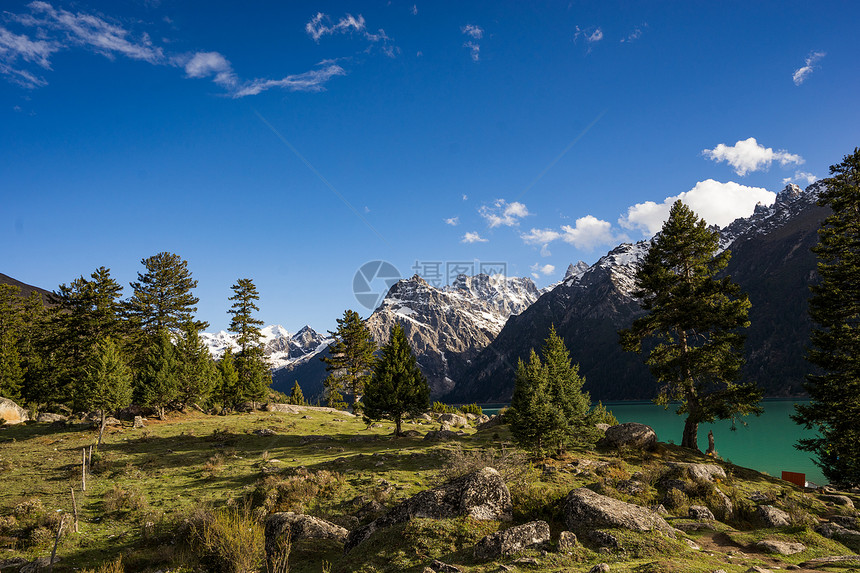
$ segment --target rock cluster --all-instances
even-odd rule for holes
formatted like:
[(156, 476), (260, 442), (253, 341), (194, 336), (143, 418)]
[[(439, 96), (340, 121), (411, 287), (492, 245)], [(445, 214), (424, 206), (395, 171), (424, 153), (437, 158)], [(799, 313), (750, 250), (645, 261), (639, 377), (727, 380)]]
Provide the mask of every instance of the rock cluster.
[(605, 435), (598, 443), (599, 446), (616, 448), (625, 447), (646, 450), (651, 450), (655, 448), (657, 443), (657, 438), (656, 434), (652, 428), (644, 424), (631, 422), (612, 426), (605, 430)]
[(656, 513), (646, 508), (604, 496), (586, 488), (579, 488), (571, 491), (567, 496), (564, 507), (564, 514), (565, 522), (569, 529), (576, 531), (594, 530), (606, 527), (618, 527), (642, 532), (655, 530), (674, 538), (674, 530), (663, 518)]
[(474, 552), (476, 558), (486, 560), (494, 559), (499, 557), (512, 555), (520, 552), (525, 549), (547, 543), (550, 539), (550, 527), (545, 521), (534, 521), (528, 523), (503, 530), (483, 538), (475, 545)]

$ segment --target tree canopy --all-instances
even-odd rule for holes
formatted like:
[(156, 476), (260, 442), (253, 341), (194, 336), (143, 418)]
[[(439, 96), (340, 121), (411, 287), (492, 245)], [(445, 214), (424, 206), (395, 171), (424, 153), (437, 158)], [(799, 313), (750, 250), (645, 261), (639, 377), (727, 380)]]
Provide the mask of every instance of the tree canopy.
[(378, 347), (358, 313), (352, 310), (345, 310), (343, 318), (337, 320), (338, 328), (329, 332), (334, 341), (328, 347), (329, 355), (321, 357), (329, 374), (324, 382), (327, 400), (333, 403), (342, 402), (344, 392), (355, 400), (359, 400), (367, 382), (371, 377), (376, 360), (374, 353)]

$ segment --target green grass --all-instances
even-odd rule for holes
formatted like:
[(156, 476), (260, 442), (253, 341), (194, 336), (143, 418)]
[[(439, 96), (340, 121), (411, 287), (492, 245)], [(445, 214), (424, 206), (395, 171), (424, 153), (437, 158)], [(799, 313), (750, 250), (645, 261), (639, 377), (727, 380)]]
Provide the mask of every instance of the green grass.
[[(54, 568), (57, 572), (97, 568), (120, 557), (127, 571), (188, 570), (200, 564), (203, 553), (193, 525), (202, 516), (245, 508), (257, 528), (267, 511), (295, 510), (326, 518), (348, 528), (357, 524), (356, 510), (371, 499), (388, 506), (437, 484), (471, 464), (495, 460), (506, 477), (514, 502), (515, 524), (541, 518), (550, 523), (553, 545), (565, 526), (561, 513), (564, 497), (572, 488), (585, 486), (628, 501), (644, 504), (660, 502), (657, 484), (671, 462), (714, 461), (677, 447), (661, 444), (656, 452), (598, 452), (580, 449), (558, 457), (531, 461), (511, 446), (507, 426), (499, 426), (443, 443), (391, 436), (391, 423), (370, 429), (359, 419), (311, 410), (303, 414), (263, 413), (210, 416), (196, 413), (149, 421), (145, 429), (108, 428), (102, 448), (94, 456), (86, 492), (80, 492), (80, 450), (94, 443), (96, 430), (82, 424), (58, 428), (45, 424), (24, 424), (0, 430), (0, 544), (6, 558), (21, 556), (29, 559), (49, 555), (59, 518), (72, 513), (70, 488), (76, 489), (80, 533), (74, 534), (68, 526), (57, 550), (63, 561)], [(475, 562), (470, 549), (481, 537), (511, 524), (456, 519), (416, 520), (377, 533), (347, 556), (336, 542), (300, 541), (291, 546), (290, 571), (319, 572), (326, 561), (333, 571), (421, 571), (433, 559), (454, 563), (471, 572), (497, 571), (499, 563), (522, 571), (530, 568), (507, 558), (495, 563)], [(696, 552), (683, 543), (655, 535), (618, 531), (622, 550), (605, 555), (587, 543), (569, 555), (531, 550), (524, 553), (540, 561), (540, 571), (585, 571), (604, 560), (616, 571), (739, 571), (747, 569), (721, 555)], [(738, 500), (756, 492), (809, 513), (821, 514), (826, 508), (777, 479), (724, 463), (730, 477), (717, 487)], [(815, 556), (849, 553), (843, 546), (803, 529), (779, 532), (747, 531), (741, 522), (722, 527), (741, 547), (754, 542), (756, 534), (781, 535), (806, 543), (811, 549), (785, 563), (797, 563)], [(624, 481), (637, 474), (649, 483), (644, 493), (630, 495), (623, 492)], [(405, 424), (403, 428), (427, 432), (438, 424)], [(230, 543), (243, 542), (224, 533), (220, 534), (227, 555)], [(44, 506), (26, 514), (22, 508), (32, 499)], [(272, 437), (254, 434), (264, 427), (276, 431)], [(362, 524), (374, 516), (362, 516)]]

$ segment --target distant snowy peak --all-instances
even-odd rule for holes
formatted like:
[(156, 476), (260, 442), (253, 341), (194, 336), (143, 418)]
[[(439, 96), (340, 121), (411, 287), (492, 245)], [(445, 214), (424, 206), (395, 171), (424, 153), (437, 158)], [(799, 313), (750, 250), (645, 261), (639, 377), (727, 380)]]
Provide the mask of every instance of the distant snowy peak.
[(590, 267), (588, 264), (580, 260), (575, 264), (571, 263), (568, 267), (563, 280), (572, 279), (576, 279), (582, 276)]
[[(261, 341), (264, 347), (264, 352), (274, 369), (281, 368), (306, 357), (317, 353), (327, 346), (330, 340), (318, 333), (306, 325), (293, 335), (281, 325), (270, 325), (261, 329)], [(235, 353), (239, 350), (236, 334), (227, 332), (222, 330), (216, 333), (201, 333), (201, 338), (209, 349), (211, 355), (218, 360), (229, 346)]]
[(640, 241), (636, 243), (622, 243), (610, 251), (589, 267), (581, 261), (574, 265), (570, 265), (562, 284), (568, 287), (578, 286), (584, 288), (607, 277), (623, 295), (633, 299), (635, 276), (640, 262), (648, 251), (649, 243), (645, 241)]

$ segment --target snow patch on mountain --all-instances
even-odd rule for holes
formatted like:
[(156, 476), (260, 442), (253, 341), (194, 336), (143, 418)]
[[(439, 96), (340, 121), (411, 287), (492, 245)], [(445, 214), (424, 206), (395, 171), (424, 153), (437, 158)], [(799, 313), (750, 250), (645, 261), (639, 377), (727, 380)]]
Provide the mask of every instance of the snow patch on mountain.
[[(278, 369), (295, 363), (317, 354), (327, 347), (332, 340), (321, 335), (308, 326), (304, 326), (297, 332), (293, 334), (280, 325), (270, 325), (261, 329), (261, 341), (264, 347), (264, 353), (273, 369)], [(203, 332), (199, 335), (213, 357), (220, 360), (228, 346), (234, 353), (238, 351), (237, 334), (222, 330), (214, 333)]]

